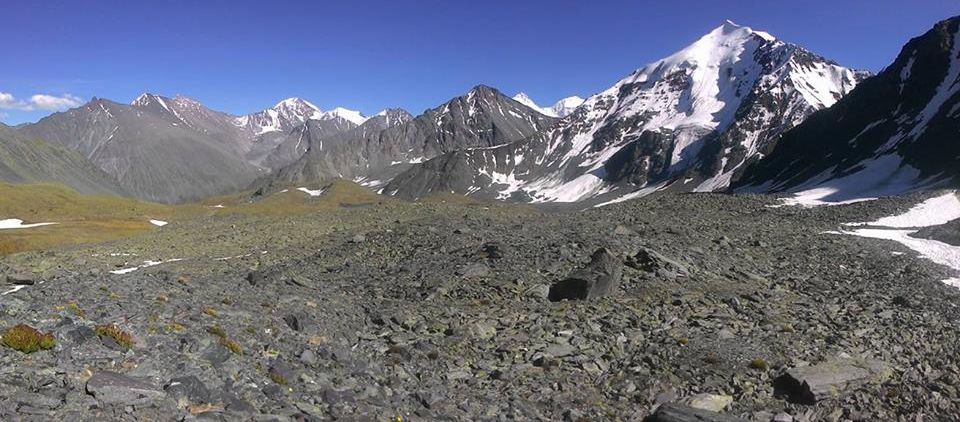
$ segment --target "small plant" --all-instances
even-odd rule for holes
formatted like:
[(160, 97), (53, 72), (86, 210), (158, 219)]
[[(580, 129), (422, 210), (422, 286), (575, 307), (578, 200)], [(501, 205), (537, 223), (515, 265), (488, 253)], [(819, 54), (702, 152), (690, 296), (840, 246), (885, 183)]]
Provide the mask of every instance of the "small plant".
[(207, 328), (207, 332), (221, 338), (226, 338), (226, 332), (219, 326), (212, 326)]
[(218, 311), (216, 309), (208, 307), (209, 308), (204, 308), (202, 312), (207, 315), (213, 317), (218, 317), (219, 315)]
[(286, 385), (288, 384), (288, 380), (282, 375), (277, 372), (273, 371), (272, 370), (269, 374), (269, 378), (275, 383), (279, 385)]
[(26, 353), (32, 353), (41, 350), (48, 350), (54, 348), (56, 344), (54, 337), (50, 334), (44, 334), (37, 330), (25, 324), (18, 324), (4, 332), (2, 340), (2, 344), (7, 347)]
[(219, 342), (222, 346), (226, 348), (235, 354), (240, 355), (242, 354), (242, 347), (235, 341), (229, 338), (226, 333), (224, 329), (219, 326), (211, 326), (206, 329), (207, 332), (215, 336), (219, 337), (220, 341)]
[(133, 339), (130, 334), (122, 330), (114, 324), (108, 324), (104, 325), (99, 325), (95, 327), (95, 332), (101, 339), (105, 338), (109, 338), (111, 339), (124, 350), (128, 350), (132, 348), (133, 344)]
[(719, 358), (717, 354), (712, 352), (710, 352), (705, 356), (704, 361), (709, 364), (715, 364), (719, 362)]
[(58, 311), (65, 311), (69, 312), (78, 318), (83, 319), (86, 315), (85, 311), (79, 308), (79, 306), (75, 302), (71, 302), (66, 305), (57, 306), (55, 309)]
[(242, 355), (242, 349), (240, 345), (235, 341), (225, 337), (220, 338), (220, 344), (229, 350), (233, 353), (238, 355)]
[(678, 339), (678, 344), (681, 346), (685, 346), (689, 343), (689, 339), (685, 338), (682, 338)]
[(161, 303), (165, 303), (169, 301), (169, 297), (166, 294), (160, 293), (156, 298), (157, 301)]
[(173, 322), (175, 323), (171, 323), (166, 326), (166, 330), (169, 334), (171, 332), (174, 333), (181, 333), (187, 329), (184, 325), (177, 323)]
[(757, 358), (752, 360), (749, 364), (750, 368), (758, 370), (765, 371), (769, 370), (769, 365), (767, 361), (761, 358)]

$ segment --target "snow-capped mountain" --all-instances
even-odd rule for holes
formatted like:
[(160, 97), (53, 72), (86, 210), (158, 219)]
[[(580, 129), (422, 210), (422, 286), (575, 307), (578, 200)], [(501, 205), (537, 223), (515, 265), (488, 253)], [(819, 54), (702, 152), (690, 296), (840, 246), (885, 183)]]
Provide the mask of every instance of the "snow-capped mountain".
[(552, 117), (564, 117), (572, 113), (574, 109), (582, 104), (585, 100), (579, 97), (575, 96), (568, 97), (560, 100), (550, 107), (541, 107), (524, 92), (520, 92), (511, 98), (545, 115)]
[(324, 117), (324, 113), (320, 108), (305, 100), (298, 98), (289, 98), (281, 101), (273, 107), (259, 112), (237, 118), (237, 125), (251, 129), (257, 136), (270, 132), (286, 132), (310, 119), (320, 119)]
[(793, 130), (786, 132), (766, 158), (750, 168), (736, 185), (737, 190), (749, 192), (804, 192), (805, 197), (814, 197), (823, 202), (838, 202), (862, 198), (897, 194), (929, 186), (960, 181), (960, 172), (956, 164), (960, 151), (957, 136), (960, 130), (960, 16), (939, 22), (926, 33), (908, 42), (894, 62), (876, 76), (867, 80), (829, 109), (815, 115)]
[(348, 109), (340, 107), (333, 108), (334, 109), (324, 113), (320, 119), (328, 119), (338, 117), (346, 120), (359, 126), (365, 122), (368, 118), (364, 116), (358, 111)]
[(530, 201), (578, 201), (616, 190), (621, 193), (675, 182), (675, 190), (724, 190), (733, 176), (782, 132), (794, 126), (814, 112), (833, 104), (867, 75), (840, 66), (795, 45), (780, 41), (766, 33), (726, 22), (677, 53), (639, 69), (607, 90), (589, 98), (556, 126), (529, 139), (496, 148), (454, 152), (415, 167), (392, 182), (385, 191), (410, 198), (421, 197), (435, 190), (452, 191), (496, 198)]
[(570, 114), (572, 114), (574, 110), (585, 102), (585, 99), (578, 96), (569, 96), (558, 101), (549, 109), (558, 117), (565, 117)]

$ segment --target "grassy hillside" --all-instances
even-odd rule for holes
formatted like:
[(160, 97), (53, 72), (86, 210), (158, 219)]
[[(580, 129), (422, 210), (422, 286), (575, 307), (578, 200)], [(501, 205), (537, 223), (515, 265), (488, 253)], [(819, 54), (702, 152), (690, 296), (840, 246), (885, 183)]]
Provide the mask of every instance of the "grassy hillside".
[(94, 196), (82, 195), (73, 190), (57, 184), (14, 184), (0, 183), (0, 220), (14, 218), (23, 220), (27, 223), (56, 222), (56, 225), (25, 229), (0, 229), (0, 255), (29, 250), (46, 249), (61, 246), (108, 241), (156, 229), (149, 221), (153, 219), (166, 221), (202, 215), (205, 211), (201, 206), (181, 206), (175, 207), (110, 196)]
[(351, 182), (338, 180), (321, 186), (309, 186), (311, 190), (323, 190), (322, 195), (314, 197), (291, 186), (284, 192), (277, 192), (263, 196), (246, 193), (210, 198), (200, 203), (181, 205), (165, 205), (118, 197), (82, 195), (73, 190), (57, 184), (14, 184), (0, 183), (0, 220), (15, 218), (27, 223), (55, 222), (59, 224), (49, 226), (21, 229), (0, 229), (0, 255), (32, 250), (42, 250), (71, 245), (104, 242), (149, 232), (160, 229), (149, 222), (153, 219), (173, 223), (195, 218), (271, 217), (292, 216), (362, 207), (381, 206), (400, 203), (395, 200), (379, 196), (369, 190)]

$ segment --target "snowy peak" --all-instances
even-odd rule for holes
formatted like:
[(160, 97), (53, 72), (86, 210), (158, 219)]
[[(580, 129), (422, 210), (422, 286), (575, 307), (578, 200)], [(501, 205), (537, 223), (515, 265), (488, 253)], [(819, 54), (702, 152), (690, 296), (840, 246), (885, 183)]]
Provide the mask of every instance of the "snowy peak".
[(329, 120), (342, 119), (355, 125), (360, 125), (368, 119), (359, 112), (341, 107), (337, 107), (329, 111), (324, 111), (310, 102), (296, 97), (284, 99), (271, 108), (260, 112), (237, 118), (235, 124), (242, 127), (249, 127), (256, 135), (260, 135), (272, 132), (286, 132), (310, 120)]
[(301, 123), (309, 119), (322, 117), (322, 110), (318, 107), (307, 101), (299, 98), (289, 98), (281, 101), (271, 109), (276, 112), (279, 117), (291, 121), (296, 121)]
[(362, 115), (359, 111), (351, 110), (341, 107), (336, 107), (334, 109), (324, 113), (318, 119), (322, 119), (341, 118), (357, 125), (363, 124), (368, 118)]
[(578, 96), (572, 96), (561, 99), (550, 108), (557, 117), (565, 117), (573, 112), (578, 107), (583, 104), (585, 100)]
[(545, 115), (552, 117), (564, 117), (568, 115), (583, 103), (584, 99), (577, 96), (566, 97), (560, 100), (550, 107), (541, 107), (524, 92), (521, 92), (512, 97), (512, 99)]
[(542, 107), (537, 104), (524, 92), (521, 92), (512, 97), (512, 99), (542, 114), (547, 115), (553, 117), (558, 117), (553, 111), (552, 109), (548, 108)]

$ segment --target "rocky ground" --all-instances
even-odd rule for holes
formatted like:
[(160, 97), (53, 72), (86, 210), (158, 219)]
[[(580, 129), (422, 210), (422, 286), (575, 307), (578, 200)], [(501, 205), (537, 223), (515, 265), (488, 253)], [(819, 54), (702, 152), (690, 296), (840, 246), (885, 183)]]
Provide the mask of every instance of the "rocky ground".
[[(380, 205), (288, 217), (226, 216), (175, 222), (154, 233), (113, 243), (6, 257), (0, 269), (21, 289), (0, 297), (0, 329), (24, 323), (56, 337), (56, 347), (28, 354), (0, 347), (0, 420), (632, 420), (881, 421), (956, 420), (960, 414), (959, 291), (940, 282), (952, 273), (889, 241), (825, 234), (846, 222), (869, 221), (907, 209), (918, 197), (810, 209), (768, 207), (775, 199), (704, 194), (662, 194), (588, 211), (441, 203)], [(97, 329), (110, 323), (131, 336), (131, 347)], [(116, 275), (109, 272), (172, 259), (181, 259)]]

